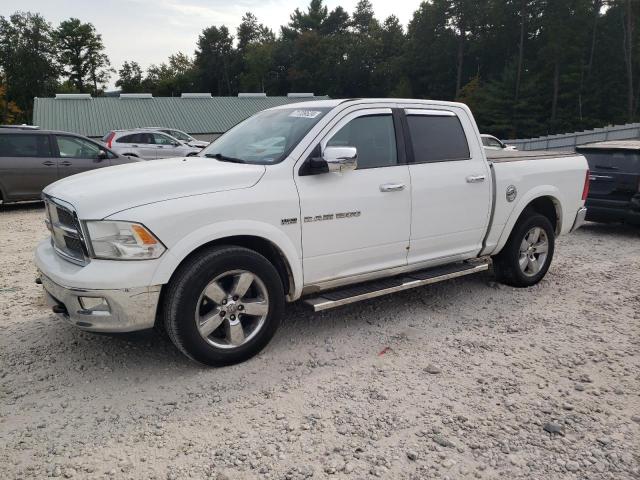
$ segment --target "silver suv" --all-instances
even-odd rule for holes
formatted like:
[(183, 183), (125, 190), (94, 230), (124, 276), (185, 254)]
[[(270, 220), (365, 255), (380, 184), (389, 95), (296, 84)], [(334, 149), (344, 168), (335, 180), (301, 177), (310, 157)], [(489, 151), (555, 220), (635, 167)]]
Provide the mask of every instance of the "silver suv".
[(118, 130), (112, 131), (103, 137), (103, 141), (108, 147), (118, 154), (136, 157), (151, 160), (165, 158), (191, 156), (196, 154), (202, 149), (197, 147), (192, 147), (165, 133), (156, 130), (146, 129), (137, 129), (133, 130)]
[(158, 131), (163, 132), (173, 137), (190, 146), (194, 147), (203, 148), (209, 145), (209, 142), (201, 140), (196, 139), (187, 133), (183, 131), (171, 128), (161, 127), (144, 127), (145, 130), (154, 130)]

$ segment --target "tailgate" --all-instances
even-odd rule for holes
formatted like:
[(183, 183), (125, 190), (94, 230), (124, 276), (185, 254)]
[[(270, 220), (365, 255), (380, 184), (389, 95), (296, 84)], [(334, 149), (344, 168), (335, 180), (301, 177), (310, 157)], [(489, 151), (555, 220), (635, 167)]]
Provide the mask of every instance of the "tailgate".
[(630, 201), (633, 196), (638, 193), (640, 177), (640, 155), (635, 151), (597, 149), (599, 150), (581, 150), (580, 153), (584, 154), (588, 161), (591, 174), (590, 178), (591, 182), (589, 197), (606, 199), (625, 202)]

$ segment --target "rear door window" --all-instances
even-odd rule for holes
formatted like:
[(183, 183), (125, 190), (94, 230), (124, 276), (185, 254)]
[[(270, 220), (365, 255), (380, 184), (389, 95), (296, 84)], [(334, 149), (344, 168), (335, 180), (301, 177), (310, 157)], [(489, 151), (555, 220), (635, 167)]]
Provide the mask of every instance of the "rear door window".
[(48, 135), (40, 134), (0, 134), (0, 157), (52, 157)]
[(447, 112), (441, 114), (413, 114), (408, 111), (407, 120), (413, 152), (414, 162), (418, 163), (466, 160), (470, 159), (470, 151), (464, 130), (459, 119), (455, 114)]

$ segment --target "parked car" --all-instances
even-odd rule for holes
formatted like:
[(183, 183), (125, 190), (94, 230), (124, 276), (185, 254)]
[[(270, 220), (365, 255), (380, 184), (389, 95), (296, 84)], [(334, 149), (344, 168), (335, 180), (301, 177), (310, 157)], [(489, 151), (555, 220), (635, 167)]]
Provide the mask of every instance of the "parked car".
[(171, 136), (192, 147), (196, 147), (201, 149), (209, 145), (209, 142), (198, 140), (193, 137), (187, 133), (180, 130), (162, 127), (144, 127), (145, 129), (150, 130), (155, 130), (163, 132)]
[(591, 187), (586, 202), (588, 209), (587, 220), (599, 222), (622, 222), (640, 225), (640, 140), (629, 140), (625, 141), (609, 141), (590, 144), (577, 147), (577, 151), (585, 156), (588, 162), (591, 173)]
[(496, 137), (491, 135), (485, 134), (481, 134), (482, 143), (485, 148), (491, 150), (517, 150), (514, 146), (507, 145)]
[[(489, 269), (491, 262), (499, 280), (514, 287), (529, 287), (544, 278), (553, 258), (556, 236), (573, 231), (582, 224), (586, 211), (584, 204), (589, 179), (586, 159), (579, 154), (518, 152), (488, 161), (470, 110), (463, 104), (421, 100), (354, 99), (313, 101), (264, 110), (234, 127), (195, 157), (175, 159), (156, 164), (127, 165), (57, 182), (46, 189), (47, 214), (53, 237), (37, 246), (36, 259), (39, 275), (52, 310), (80, 329), (99, 332), (123, 332), (150, 328), (160, 321), (177, 347), (189, 357), (210, 366), (240, 362), (259, 352), (275, 333), (287, 303), (301, 299), (318, 311)], [(286, 145), (277, 155), (274, 145)]]
[(39, 199), (44, 187), (62, 178), (78, 173), (113, 165), (135, 162), (140, 160), (120, 155), (92, 140), (74, 133), (43, 130), (27, 126), (18, 127), (0, 127), (0, 203)]
[(202, 149), (197, 147), (192, 147), (165, 133), (155, 130), (133, 129), (135, 130), (119, 130), (111, 131), (103, 137), (103, 142), (114, 151), (123, 155), (133, 156), (149, 160), (165, 158), (190, 156), (198, 153)]

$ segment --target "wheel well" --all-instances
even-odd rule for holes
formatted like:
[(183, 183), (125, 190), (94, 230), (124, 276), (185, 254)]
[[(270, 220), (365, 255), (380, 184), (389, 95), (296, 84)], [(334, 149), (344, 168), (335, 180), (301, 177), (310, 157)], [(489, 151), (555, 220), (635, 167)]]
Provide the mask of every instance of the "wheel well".
[(560, 234), (561, 230), (561, 214), (560, 205), (558, 201), (552, 197), (548, 196), (542, 196), (544, 197), (539, 197), (530, 202), (524, 210), (523, 215), (528, 211), (533, 211), (546, 217), (554, 228), (556, 236)]
[(282, 251), (273, 243), (261, 237), (253, 236), (232, 236), (214, 240), (199, 247), (182, 260), (181, 264), (185, 262), (190, 257), (205, 249), (221, 245), (244, 247), (259, 253), (272, 263), (278, 272), (282, 281), (285, 294), (289, 294), (294, 289), (292, 271)]

